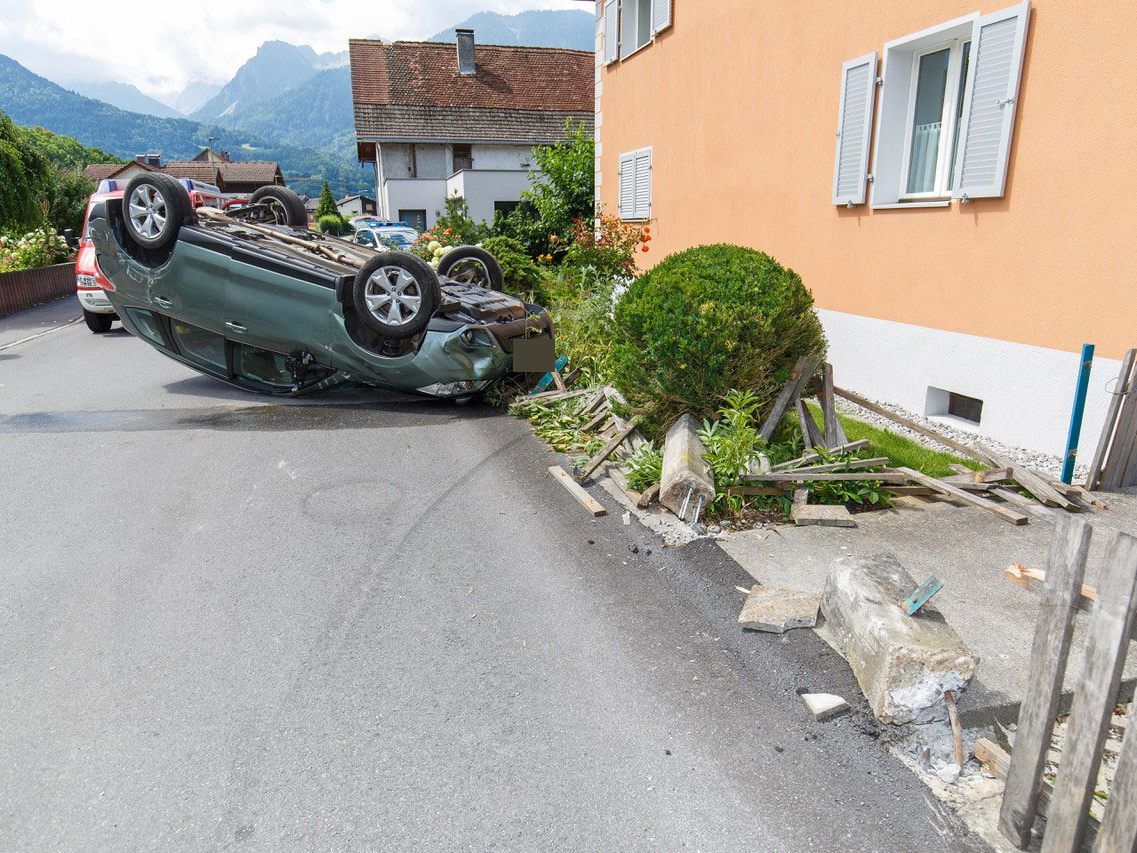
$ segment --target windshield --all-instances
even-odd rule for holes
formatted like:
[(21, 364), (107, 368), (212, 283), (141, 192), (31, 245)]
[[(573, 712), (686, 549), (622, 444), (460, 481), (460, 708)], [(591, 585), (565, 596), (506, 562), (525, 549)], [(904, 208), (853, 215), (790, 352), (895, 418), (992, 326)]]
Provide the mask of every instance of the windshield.
[(395, 244), (404, 247), (410, 246), (417, 239), (418, 234), (414, 229), (408, 228), (382, 228), (378, 233), (383, 240), (391, 244)]

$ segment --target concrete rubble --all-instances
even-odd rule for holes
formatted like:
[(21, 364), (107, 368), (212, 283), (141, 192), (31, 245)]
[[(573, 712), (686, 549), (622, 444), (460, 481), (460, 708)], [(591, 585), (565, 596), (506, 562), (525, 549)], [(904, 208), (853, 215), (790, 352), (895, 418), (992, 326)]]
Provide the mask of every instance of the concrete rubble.
[(816, 721), (820, 721), (836, 715), (850, 709), (848, 703), (841, 697), (833, 694), (823, 693), (802, 693), (801, 699)]
[(695, 521), (695, 510), (700, 504), (704, 507), (712, 502), (716, 496), (713, 473), (704, 458), (707, 451), (697, 435), (699, 424), (690, 414), (683, 414), (666, 434), (659, 501), (684, 521)]
[(796, 628), (810, 628), (816, 626), (820, 595), (789, 589), (768, 589), (756, 584), (750, 591), (738, 619), (740, 626), (747, 629), (781, 634)]
[(944, 691), (960, 691), (973, 676), (978, 660), (933, 606), (929, 605), (913, 618), (904, 614), (897, 603), (912, 593), (918, 584), (890, 554), (865, 557), (840, 557), (831, 564), (819, 605), (833, 640), (850, 665), (877, 719), (892, 724), (920, 723), (946, 719), (948, 713), (943, 698)]

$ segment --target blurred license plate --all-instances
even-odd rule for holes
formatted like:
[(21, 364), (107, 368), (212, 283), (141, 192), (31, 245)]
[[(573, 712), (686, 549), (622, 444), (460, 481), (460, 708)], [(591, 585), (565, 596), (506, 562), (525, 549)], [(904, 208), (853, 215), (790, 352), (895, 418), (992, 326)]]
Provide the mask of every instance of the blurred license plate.
[(546, 373), (553, 370), (555, 362), (554, 343), (550, 336), (543, 335), (538, 337), (524, 338), (514, 338), (513, 346), (514, 371), (525, 373)]

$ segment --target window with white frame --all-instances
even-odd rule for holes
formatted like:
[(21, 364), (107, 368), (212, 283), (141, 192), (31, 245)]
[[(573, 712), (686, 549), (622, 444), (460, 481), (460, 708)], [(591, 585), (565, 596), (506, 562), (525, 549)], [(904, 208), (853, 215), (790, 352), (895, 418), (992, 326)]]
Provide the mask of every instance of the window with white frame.
[(646, 46), (658, 33), (671, 25), (673, 0), (606, 0), (603, 9), (604, 31), (604, 62), (609, 64), (626, 57)]
[[(865, 203), (867, 181), (872, 183), (872, 207), (947, 205), (950, 201), (1003, 196), (1029, 15), (1029, 0), (1013, 7), (984, 16), (974, 13), (886, 43), (880, 79), (876, 77), (876, 53), (846, 62), (842, 70), (837, 143), (832, 203), (849, 206)], [(869, 159), (878, 84), (881, 102), (870, 176)]]
[(622, 220), (649, 220), (651, 213), (652, 181), (652, 147), (647, 147), (621, 154), (619, 161), (618, 186), (619, 195), (618, 202), (619, 215)]

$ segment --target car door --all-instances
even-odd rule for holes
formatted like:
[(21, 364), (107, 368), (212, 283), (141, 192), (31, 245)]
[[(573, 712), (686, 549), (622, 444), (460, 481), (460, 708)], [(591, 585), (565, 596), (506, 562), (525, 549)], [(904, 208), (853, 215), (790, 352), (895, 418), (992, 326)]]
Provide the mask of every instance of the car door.
[(235, 250), (230, 269), (230, 280), (224, 307), (224, 334), (231, 340), (279, 353), (287, 354), (307, 350), (317, 356), (325, 350), (331, 338), (331, 326), (335, 304), (335, 276), (314, 264), (290, 263), (287, 258), (274, 255), (256, 247)]
[(161, 271), (150, 279), (148, 290), (149, 301), (159, 312), (218, 334), (224, 334), (223, 312), (230, 279), (230, 265), (231, 241), (211, 235), (203, 230), (186, 228), (181, 232), (174, 255)]

